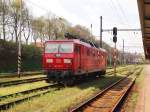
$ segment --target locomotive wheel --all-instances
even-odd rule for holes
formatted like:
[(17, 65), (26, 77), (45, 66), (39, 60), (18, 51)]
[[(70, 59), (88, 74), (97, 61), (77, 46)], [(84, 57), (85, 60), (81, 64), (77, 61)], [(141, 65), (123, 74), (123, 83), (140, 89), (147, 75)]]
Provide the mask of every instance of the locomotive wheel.
[(105, 69), (104, 71), (99, 71), (98, 74), (99, 77), (103, 77), (106, 73)]
[(50, 83), (49, 79), (44, 80), (47, 82), (45, 83)]
[(106, 71), (104, 70), (100, 72), (100, 76), (104, 76), (106, 73)]
[(47, 76), (46, 82), (49, 83), (50, 83), (50, 79), (51, 79), (49, 75), (50, 75), (50, 71), (49, 73), (48, 71)]
[(102, 75), (105, 75), (106, 74), (106, 70), (103, 70), (102, 73)]
[(75, 82), (75, 78), (68, 78), (68, 80), (66, 80), (65, 85), (68, 86), (74, 86)]

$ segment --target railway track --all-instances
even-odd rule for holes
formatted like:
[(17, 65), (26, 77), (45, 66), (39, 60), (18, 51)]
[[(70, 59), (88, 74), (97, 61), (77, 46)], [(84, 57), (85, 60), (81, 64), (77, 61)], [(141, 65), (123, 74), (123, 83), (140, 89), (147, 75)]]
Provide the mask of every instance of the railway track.
[[(26, 100), (39, 96), (43, 95), (44, 94), (48, 93), (52, 91), (60, 89), (61, 85), (60, 87), (60, 84), (53, 84), (49, 85), (37, 88), (32, 89), (19, 92), (11, 94), (6, 95), (4, 96), (0, 96), (0, 110), (5, 110), (14, 105), (15, 104), (19, 103)], [(11, 98), (12, 96), (12, 99), (9, 100), (9, 98)], [(33, 94), (31, 93), (36, 92)]]
[[(39, 75), (43, 73), (42, 71), (37, 71), (33, 72), (23, 72), (22, 71), (21, 76), (32, 76)], [(18, 77), (18, 74), (16, 73), (4, 73), (2, 74), (1, 72), (0, 77), (1, 78), (11, 78)]]
[[(84, 102), (79, 105), (71, 110), (69, 111), (72, 112), (116, 112), (121, 103), (125, 97), (126, 96), (133, 85), (136, 79), (136, 77), (132, 77), (132, 78), (130, 77), (131, 73), (129, 74), (125, 77), (116, 82), (105, 89), (101, 91), (97, 94), (91, 98)], [(136, 73), (138, 74), (141, 70), (140, 70)]]
[[(34, 78), (24, 79), (18, 80), (8, 81), (4, 82), (0, 82), (0, 87), (4, 87), (16, 85), (20, 84), (29, 83), (35, 82), (38, 81), (42, 81), (47, 79), (45, 75), (45, 77), (41, 76), (43, 77)], [(114, 71), (110, 71), (105, 74), (109, 74), (109, 75), (114, 73), (112, 72)], [(125, 71), (126, 69), (127, 68), (123, 68), (122, 70), (121, 68), (121, 71)], [(9, 78), (11, 78), (10, 76)], [(119, 71), (120, 71), (120, 70), (119, 69)]]
[[(5, 110), (14, 105), (15, 104), (25, 101), (25, 100), (40, 96), (43, 94), (49, 93), (49, 92), (60, 89), (60, 87), (63, 87), (58, 85), (61, 85), (59, 84), (51, 84), (53, 85), (49, 85), (45, 86), (32, 89), (28, 90), (26, 90), (19, 92), (14, 93), (2, 96), (0, 96), (0, 110)], [(31, 82), (33, 82), (36, 80), (33, 81), (33, 79), (31, 79)]]
[[(15, 73), (0, 73), (0, 78), (11, 78), (18, 77), (18, 75), (15, 71)], [(43, 73), (43, 71), (35, 71), (31, 72), (23, 72), (22, 71), (21, 76), (32, 76), (39, 75)], [(112, 69), (114, 67), (107, 67), (107, 69)]]
[(29, 83), (38, 81), (42, 81), (48, 79), (45, 77), (38, 77), (36, 78), (32, 78), (20, 80), (16, 80), (3, 82), (0, 82), (0, 87), (4, 87), (9, 86), (20, 84)]

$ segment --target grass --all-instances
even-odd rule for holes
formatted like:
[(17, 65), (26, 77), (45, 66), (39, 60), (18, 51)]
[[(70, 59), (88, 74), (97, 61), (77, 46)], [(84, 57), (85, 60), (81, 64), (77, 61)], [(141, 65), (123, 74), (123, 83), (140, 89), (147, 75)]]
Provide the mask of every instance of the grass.
[(132, 103), (131, 111), (133, 112), (135, 108), (137, 101), (137, 99), (139, 95), (137, 92), (134, 92), (131, 96), (131, 105)]
[(28, 112), (41, 111), (39, 110), (46, 112), (57, 112), (68, 111), (68, 109), (72, 107), (90, 97), (98, 91), (102, 89), (111, 83), (121, 78), (122, 77), (107, 76), (102, 78), (101, 78), (97, 80), (82, 84), (79, 85), (74, 87), (64, 88), (58, 91), (55, 91), (42, 96), (35, 99), (33, 99), (15, 106), (15, 108), (12, 108), (7, 111), (9, 112)]
[(143, 69), (139, 75), (138, 73), (138, 78), (136, 80), (135, 85), (137, 88), (136, 87), (131, 96), (131, 98), (132, 110), (134, 111), (136, 104), (139, 94), (138, 88), (139, 90), (142, 86), (142, 83), (144, 79), (144, 73)]
[[(116, 68), (116, 72), (119, 73), (124, 72), (122, 71), (127, 70), (127, 68), (126, 70), (127, 66), (125, 67), (121, 66), (120, 68), (120, 66)], [(107, 71), (106, 69), (106, 74), (104, 75), (115, 75), (113, 74), (114, 70), (115, 69), (108, 69)]]

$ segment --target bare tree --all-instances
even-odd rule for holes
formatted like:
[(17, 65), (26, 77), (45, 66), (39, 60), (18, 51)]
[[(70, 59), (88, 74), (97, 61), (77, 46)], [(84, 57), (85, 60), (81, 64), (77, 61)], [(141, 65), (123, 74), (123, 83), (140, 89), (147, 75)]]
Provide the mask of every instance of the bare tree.
[(52, 21), (52, 25), (54, 36), (55, 34), (55, 39), (57, 39), (61, 37), (59, 36), (63, 37), (64, 36), (63, 33), (63, 28), (64, 26), (61, 19), (59, 18), (54, 18), (50, 21)]
[(14, 39), (14, 31), (10, 25), (8, 28), (9, 33), (11, 37), (11, 39), (9, 40), (13, 41)]
[(31, 22), (28, 9), (26, 9), (26, 22), (24, 24), (24, 29), (23, 33), (26, 43), (27, 46), (29, 38), (31, 35)]
[(7, 0), (7, 2), (4, 0), (0, 0), (0, 9), (1, 21), (2, 29), (3, 37), (3, 38), (6, 42), (6, 26), (9, 18), (8, 15), (9, 11), (8, 4), (9, 3)]
[(49, 12), (48, 15), (48, 16), (45, 20), (45, 30), (49, 40), (52, 38), (53, 37), (51, 37), (53, 33), (53, 29), (52, 24), (53, 26), (52, 20), (51, 22), (52, 16), (51, 18), (52, 14), (51, 16)]
[(12, 20), (11, 18), (11, 24), (14, 31), (16, 43), (18, 42), (19, 34), (20, 36), (23, 31), (24, 31), (25, 25), (25, 24), (27, 21), (26, 17), (27, 19), (27, 13), (28, 15), (26, 8), (25, 9), (25, 5), (22, 1), (21, 4), (21, 5), (20, 7), (20, 3), (19, 3), (15, 1), (13, 1), (11, 5), (11, 16)]
[(40, 37), (37, 35), (39, 34), (34, 32), (33, 35), (34, 45), (36, 45), (38, 37)]
[(31, 26), (32, 32), (34, 43), (36, 45), (37, 40), (39, 36), (38, 29), (38, 21), (35, 19), (34, 18), (31, 22)]
[(52, 27), (52, 23), (50, 19), (47, 19), (46, 23), (47, 21), (46, 30), (47, 28), (46, 32), (47, 31), (48, 38), (50, 41), (52, 33), (53, 29)]

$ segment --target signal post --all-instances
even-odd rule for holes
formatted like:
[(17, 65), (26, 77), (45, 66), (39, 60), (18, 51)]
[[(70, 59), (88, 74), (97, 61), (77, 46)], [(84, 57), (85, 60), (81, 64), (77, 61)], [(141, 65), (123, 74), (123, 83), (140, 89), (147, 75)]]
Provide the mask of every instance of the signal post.
[(113, 36), (114, 48), (113, 52), (114, 56), (113, 54), (114, 60), (114, 65), (113, 63), (114, 69), (114, 75), (116, 75), (116, 69), (117, 61), (116, 63), (117, 57), (117, 51), (116, 47), (117, 37), (117, 28), (115, 26), (113, 29)]

